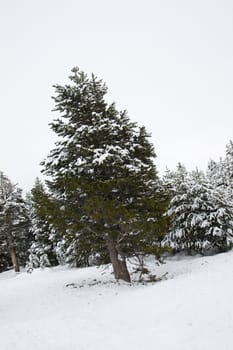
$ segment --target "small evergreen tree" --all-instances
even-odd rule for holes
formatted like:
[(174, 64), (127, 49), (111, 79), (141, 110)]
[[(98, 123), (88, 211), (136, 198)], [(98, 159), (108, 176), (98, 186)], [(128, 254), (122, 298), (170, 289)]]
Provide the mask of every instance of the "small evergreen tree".
[(58, 238), (53, 232), (52, 228), (48, 221), (49, 219), (49, 208), (48, 203), (49, 199), (44, 187), (43, 183), (37, 178), (35, 184), (27, 201), (30, 203), (30, 208), (31, 230), (33, 239), (31, 244), (29, 253), (28, 270), (32, 270), (33, 268), (42, 267), (56, 266), (58, 262), (56, 254), (56, 247)]
[[(232, 204), (227, 201), (219, 187), (214, 187), (202, 172), (196, 171), (190, 173), (184, 172), (185, 176), (180, 177), (180, 168), (174, 177), (175, 181), (173, 183), (174, 193), (169, 206), (167, 214), (172, 217), (172, 224), (169, 232), (165, 240), (176, 250), (184, 250), (190, 252), (200, 253), (225, 251), (232, 246), (232, 230), (233, 226), (232, 215)], [(176, 182), (176, 178), (183, 179), (179, 182)]]
[(0, 171), (0, 247), (1, 265), (5, 268), (10, 267), (11, 263), (17, 273), (20, 269), (20, 265), (25, 265), (28, 255), (28, 250), (30, 242), (29, 224), (29, 220), (26, 202), (22, 197), (22, 191), (17, 186), (13, 185), (9, 179)]
[(227, 144), (226, 149), (226, 153), (225, 158), (221, 158), (218, 162), (211, 160), (208, 165), (207, 173), (207, 177), (214, 187), (216, 187), (221, 188), (221, 192), (225, 192), (225, 197), (230, 201), (232, 201), (233, 193), (233, 142), (231, 141)]
[(104, 98), (107, 91), (105, 84), (93, 75), (90, 79), (75, 67), (70, 78), (72, 84), (63, 86), (56, 85), (55, 109), (61, 116), (51, 123), (51, 128), (59, 137), (56, 147), (42, 164), (44, 174), (49, 177), (47, 183), (51, 197), (51, 201), (55, 203), (50, 221), (56, 231), (59, 231), (63, 238), (76, 252), (77, 260), (97, 256), (101, 259), (111, 261), (116, 279), (131, 280), (126, 265), (127, 257), (139, 252), (155, 252), (159, 254), (161, 241), (164, 234), (166, 223), (163, 213), (166, 207), (167, 199), (159, 181), (153, 161), (155, 155), (153, 147), (148, 139), (148, 135), (144, 127), (138, 127), (136, 123), (130, 121), (125, 111), (119, 113), (113, 104), (108, 105)]

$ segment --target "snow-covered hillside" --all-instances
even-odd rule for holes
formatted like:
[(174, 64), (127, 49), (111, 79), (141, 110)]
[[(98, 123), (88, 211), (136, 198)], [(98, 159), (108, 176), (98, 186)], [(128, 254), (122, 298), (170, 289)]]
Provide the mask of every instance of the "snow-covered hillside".
[(110, 269), (94, 268), (79, 269), (59, 268), (36, 270), (31, 274), (24, 273), (16, 274), (11, 271), (0, 274), (0, 350), (110, 350), (140, 350), (144, 349), (177, 350), (231, 350), (233, 346), (233, 252), (210, 257), (183, 258), (167, 260), (165, 264), (155, 267), (156, 275), (160, 277), (166, 273), (166, 279), (153, 284), (141, 285), (137, 283), (130, 285), (115, 282)]

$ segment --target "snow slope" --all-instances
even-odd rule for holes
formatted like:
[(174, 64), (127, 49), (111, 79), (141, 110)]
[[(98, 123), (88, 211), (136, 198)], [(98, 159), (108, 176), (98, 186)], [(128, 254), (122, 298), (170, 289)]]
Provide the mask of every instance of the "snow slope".
[(167, 271), (166, 280), (152, 284), (146, 285), (119, 283), (114, 282), (110, 269), (92, 268), (81, 269), (59, 268), (40, 270), (36, 270), (31, 274), (24, 273), (16, 274), (11, 271), (0, 274), (0, 350), (116, 350), (122, 349), (133, 350), (145, 349), (178, 350), (231, 350), (233, 346), (233, 252), (210, 257), (183, 258), (166, 260), (166, 264), (155, 267), (157, 276), (163, 276)]

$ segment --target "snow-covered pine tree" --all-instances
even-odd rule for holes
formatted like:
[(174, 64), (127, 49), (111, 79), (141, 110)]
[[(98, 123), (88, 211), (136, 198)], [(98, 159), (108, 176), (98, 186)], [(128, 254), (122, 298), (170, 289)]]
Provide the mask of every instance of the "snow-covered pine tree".
[(184, 188), (182, 187), (186, 185), (187, 178), (188, 176), (188, 172), (186, 168), (183, 164), (179, 163), (178, 163), (175, 171), (171, 171), (167, 169), (164, 176), (163, 177), (163, 184), (167, 189), (170, 193), (170, 197), (171, 196), (177, 193), (183, 193), (184, 190), (185, 192), (185, 186)]
[(226, 147), (226, 153), (224, 158), (220, 158), (219, 162), (211, 160), (208, 165), (207, 174), (208, 181), (209, 181), (214, 189), (215, 194), (214, 198), (218, 198), (217, 202), (218, 204), (219, 222), (221, 222), (221, 227), (220, 233), (224, 231), (226, 237), (225, 244), (223, 244), (223, 248), (227, 248), (232, 247), (232, 240), (233, 218), (233, 142), (230, 140)]
[(228, 144), (226, 146), (226, 155), (224, 161), (224, 167), (225, 173), (224, 171), (225, 176), (228, 180), (228, 184), (232, 189), (233, 187), (233, 141), (230, 140)]
[[(231, 214), (232, 206), (225, 198), (219, 188), (214, 187), (212, 184), (202, 172), (196, 171), (189, 173), (185, 172), (186, 176), (180, 176), (179, 168), (173, 182), (174, 193), (169, 206), (168, 213), (172, 219), (172, 224), (169, 232), (165, 239), (169, 245), (177, 251), (184, 250), (190, 253), (206, 253), (224, 251), (228, 249), (232, 246), (232, 231), (233, 225)], [(177, 178), (183, 180), (177, 182)]]
[(22, 196), (22, 190), (12, 184), (10, 180), (0, 171), (0, 246), (1, 244), (0, 253), (3, 257), (4, 255), (5, 268), (13, 266), (16, 272), (20, 270), (20, 265), (25, 265), (28, 257), (28, 250), (30, 242), (29, 223), (29, 218), (26, 203)]
[(48, 196), (45, 190), (43, 183), (37, 178), (34, 186), (29, 196), (28, 201), (30, 204), (30, 213), (31, 229), (33, 240), (32, 240), (29, 252), (29, 260), (27, 265), (28, 271), (38, 267), (45, 267), (54, 266), (58, 265), (58, 260), (56, 254), (56, 247), (58, 243), (58, 237), (54, 234), (50, 224), (48, 223), (49, 209), (48, 211), (49, 206), (45, 204), (49, 202)]
[(71, 85), (56, 85), (55, 109), (61, 116), (51, 123), (51, 128), (59, 137), (56, 147), (42, 164), (44, 174), (49, 177), (47, 184), (52, 197), (58, 204), (51, 220), (55, 229), (61, 232), (65, 240), (71, 242), (74, 246), (78, 257), (83, 256), (88, 257), (97, 255), (105, 259), (107, 253), (112, 264), (116, 279), (131, 281), (125, 261), (127, 257), (139, 252), (153, 251), (159, 253), (160, 242), (163, 236), (166, 219), (162, 216), (166, 206), (166, 198), (159, 182), (153, 160), (155, 156), (153, 145), (148, 141), (149, 136), (144, 128), (130, 121), (125, 111), (118, 112), (114, 104), (108, 105), (104, 98), (107, 91), (105, 84), (93, 75), (89, 78), (75, 67), (70, 78)]
[(228, 192), (229, 197), (232, 197), (233, 185), (233, 142), (229, 140), (229, 142), (226, 146), (226, 153), (224, 158), (220, 158), (220, 160), (219, 161), (215, 161), (211, 160), (208, 165), (207, 174), (207, 176), (213, 185), (219, 187), (225, 188), (226, 192)]
[[(187, 249), (187, 239), (188, 232), (184, 229), (185, 223), (186, 218), (184, 214), (186, 210), (187, 204), (186, 197), (189, 190), (188, 177), (188, 173), (184, 165), (179, 162), (175, 171), (171, 171), (167, 169), (163, 179), (164, 185), (169, 189), (170, 193), (170, 203), (167, 210), (166, 214), (170, 219), (170, 227), (164, 239), (163, 244), (170, 246), (175, 252), (185, 249)], [(183, 211), (181, 217), (180, 215), (181, 211)]]

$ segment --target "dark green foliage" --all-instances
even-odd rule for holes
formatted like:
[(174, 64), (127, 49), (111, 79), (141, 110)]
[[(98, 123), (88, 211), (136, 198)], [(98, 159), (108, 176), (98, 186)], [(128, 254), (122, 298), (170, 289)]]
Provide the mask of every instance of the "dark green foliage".
[(39, 179), (37, 179), (29, 197), (28, 200), (30, 202), (31, 222), (31, 229), (33, 240), (30, 249), (29, 260), (27, 266), (29, 270), (38, 267), (43, 267), (54, 266), (58, 265), (58, 261), (56, 255), (55, 249), (56, 245), (59, 240), (58, 238), (51, 228), (49, 222), (50, 214), (51, 210), (53, 213), (53, 206), (48, 196), (42, 183)]
[(0, 272), (2, 272), (6, 270), (11, 266), (11, 261), (7, 247), (6, 243), (2, 241), (0, 247)]
[(30, 244), (30, 240), (31, 238), (29, 229), (30, 225), (29, 215), (26, 202), (23, 198), (21, 189), (11, 183), (11, 181), (0, 171), (0, 271), (14, 266), (15, 270), (19, 270), (19, 265), (25, 266), (28, 256), (28, 251)]
[(149, 136), (144, 128), (130, 121), (125, 111), (119, 113), (113, 104), (108, 105), (104, 99), (107, 90), (105, 84), (93, 75), (90, 79), (82, 72), (75, 68), (70, 79), (73, 84), (62, 86), (56, 84), (55, 109), (61, 115), (51, 125), (52, 130), (59, 136), (59, 140), (43, 165), (43, 172), (49, 179), (47, 183), (50, 195), (50, 200), (44, 207), (52, 205), (51, 215), (48, 220), (67, 245), (66, 249), (70, 249), (78, 264), (83, 260), (96, 259), (100, 261), (107, 261), (107, 247), (114, 247), (122, 260), (139, 252), (159, 254), (161, 250), (160, 243), (163, 237), (167, 222), (163, 215), (166, 208), (167, 198), (158, 178), (153, 161), (155, 155), (153, 147), (149, 141)]

